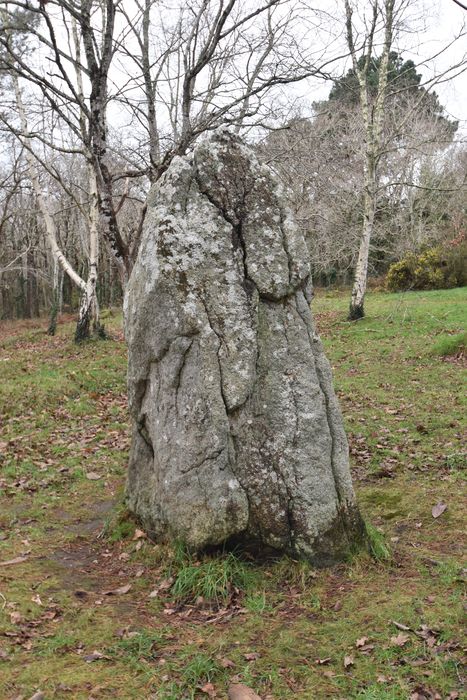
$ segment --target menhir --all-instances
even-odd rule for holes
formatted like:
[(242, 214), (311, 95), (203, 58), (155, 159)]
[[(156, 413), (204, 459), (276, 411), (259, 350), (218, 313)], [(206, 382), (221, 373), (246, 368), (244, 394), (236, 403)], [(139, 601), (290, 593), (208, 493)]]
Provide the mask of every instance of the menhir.
[(127, 503), (151, 536), (161, 539), (179, 539), (195, 550), (225, 543), (245, 543), (269, 547), (324, 564), (343, 558), (364, 536), (349, 473), (348, 448), (340, 412), (332, 386), (331, 372), (310, 314), (311, 282), (305, 242), (286, 208), (280, 186), (269, 168), (259, 163), (252, 149), (227, 130), (219, 130), (195, 148), (193, 154), (175, 159), (167, 172), (151, 191), (140, 252), (130, 279), (125, 305), (125, 322), (129, 353), (129, 401), (134, 426), (127, 487)]

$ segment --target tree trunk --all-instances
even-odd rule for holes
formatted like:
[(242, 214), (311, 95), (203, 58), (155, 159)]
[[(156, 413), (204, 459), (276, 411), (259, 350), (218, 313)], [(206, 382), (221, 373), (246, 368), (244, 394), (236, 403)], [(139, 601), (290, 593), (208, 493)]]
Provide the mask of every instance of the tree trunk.
[[(350, 4), (349, 0), (345, 0), (347, 43), (351, 54), (354, 70), (359, 82), (359, 96), (360, 108), (366, 135), (365, 142), (365, 162), (364, 167), (365, 195), (362, 232), (349, 310), (349, 320), (358, 320), (364, 316), (364, 301), (367, 283), (369, 251), (373, 233), (377, 202), (378, 167), (381, 151), (389, 61), (392, 43), (395, 0), (384, 0), (383, 7), (379, 6), (378, 0), (372, 0), (373, 15), (364, 44), (366, 52), (362, 57), (363, 64), (358, 60), (352, 23), (353, 9)], [(378, 85), (377, 94), (373, 104), (370, 104), (370, 71), (377, 21), (381, 13), (384, 20), (384, 40), (378, 72)]]
[(81, 297), (76, 330), (75, 335), (75, 341), (78, 343), (88, 339), (93, 335), (97, 337), (104, 337), (104, 329), (100, 324), (99, 307), (97, 298), (95, 280), (91, 280), (87, 282), (86, 288)]
[(54, 260), (53, 282), (52, 297), (51, 308), (50, 306), (49, 324), (47, 332), (47, 335), (54, 336), (56, 332), (57, 322), (60, 304), (59, 270), (58, 264), (56, 260)]
[(364, 208), (364, 218), (363, 227), (353, 285), (348, 319), (353, 321), (364, 317), (364, 301), (367, 284), (368, 272), (368, 265), (370, 246), (374, 227), (375, 209), (376, 204), (375, 197), (372, 193), (375, 187), (374, 182), (369, 182), (365, 195)]

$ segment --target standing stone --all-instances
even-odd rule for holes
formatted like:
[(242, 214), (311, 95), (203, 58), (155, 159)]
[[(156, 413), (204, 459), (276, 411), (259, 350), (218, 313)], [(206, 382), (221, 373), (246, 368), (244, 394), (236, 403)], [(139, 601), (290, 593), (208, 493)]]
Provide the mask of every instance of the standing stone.
[(345, 556), (364, 534), (349, 474), (348, 449), (341, 416), (333, 389), (330, 369), (310, 313), (311, 283), (305, 241), (288, 214), (277, 178), (238, 137), (223, 128), (197, 146), (192, 154), (177, 158), (151, 192), (140, 252), (130, 280), (125, 303), (126, 336), (129, 348), (129, 401), (134, 427), (127, 487), (127, 503), (149, 533), (159, 539), (179, 539), (195, 550), (227, 542), (246, 542), (273, 547), (324, 565)]

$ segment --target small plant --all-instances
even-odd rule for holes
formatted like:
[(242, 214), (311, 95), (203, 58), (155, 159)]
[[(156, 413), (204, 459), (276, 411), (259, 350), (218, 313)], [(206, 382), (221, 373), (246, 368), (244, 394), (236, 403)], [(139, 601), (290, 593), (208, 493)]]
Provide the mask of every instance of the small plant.
[(100, 537), (106, 537), (112, 542), (116, 542), (130, 537), (135, 533), (136, 525), (131, 515), (123, 503), (120, 503), (111, 511), (104, 524)]
[(180, 686), (174, 682), (169, 682), (171, 683), (166, 683), (157, 690), (155, 697), (158, 700), (179, 700), (183, 695)]
[(132, 657), (136, 660), (150, 660), (154, 658), (158, 649), (164, 644), (164, 640), (159, 633), (143, 630), (143, 631), (129, 635), (125, 638), (121, 639), (112, 649), (112, 651), (120, 651), (125, 652), (125, 656)]
[(457, 452), (446, 455), (445, 459), (446, 467), (452, 472), (465, 470), (467, 463), (467, 452)]
[(203, 683), (212, 681), (215, 676), (219, 673), (220, 669), (217, 663), (211, 658), (205, 654), (197, 654), (187, 662), (182, 673), (184, 682), (189, 689), (194, 689)]
[(367, 522), (365, 525), (370, 554), (377, 561), (387, 561), (391, 559), (391, 553), (385, 541), (384, 534), (379, 531), (376, 527)]
[(356, 697), (360, 700), (401, 700), (407, 696), (401, 689), (396, 687), (388, 688), (381, 687), (380, 685), (372, 684), (372, 685), (363, 690), (360, 691)]
[(304, 593), (309, 590), (312, 580), (316, 578), (317, 574), (312, 565), (307, 560), (295, 560), (283, 555), (273, 566), (274, 576), (277, 580), (287, 582), (297, 587)]
[(37, 649), (37, 653), (48, 656), (58, 654), (62, 654), (67, 652), (74, 648), (78, 643), (78, 639), (74, 636), (61, 632), (57, 632), (56, 634), (50, 637), (45, 637), (40, 640)]
[(254, 613), (261, 613), (265, 612), (268, 608), (271, 609), (268, 605), (266, 601), (266, 596), (265, 591), (262, 591), (258, 593), (251, 593), (245, 598), (244, 605), (245, 608)]
[(442, 583), (447, 586), (451, 586), (456, 583), (460, 583), (464, 584), (466, 580), (465, 571), (457, 562), (451, 561), (444, 561), (446, 562), (441, 562), (436, 571)]
[(234, 589), (246, 592), (252, 588), (257, 582), (257, 575), (252, 566), (240, 560), (232, 552), (200, 561), (187, 560), (184, 554), (184, 562), (177, 572), (176, 577), (171, 589), (172, 596), (178, 601), (193, 601), (200, 597), (217, 605), (226, 604)]

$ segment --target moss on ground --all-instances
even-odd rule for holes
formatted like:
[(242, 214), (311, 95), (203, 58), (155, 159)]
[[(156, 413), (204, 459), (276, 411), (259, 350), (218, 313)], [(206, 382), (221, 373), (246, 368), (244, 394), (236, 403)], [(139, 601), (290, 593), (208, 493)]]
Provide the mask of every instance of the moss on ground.
[[(0, 343), (0, 563), (21, 556), (25, 561), (0, 568), (0, 698), (30, 697), (39, 687), (47, 698), (153, 698), (171, 700), (225, 696), (230, 679), (238, 679), (268, 699), (361, 698), (368, 700), (405, 700), (415, 692), (454, 698), (460, 691), (463, 509), (459, 488), (464, 477), (462, 355), (433, 354), (432, 349), (441, 339), (461, 336), (467, 290), (446, 291), (368, 295), (365, 320), (346, 322), (347, 294), (318, 292), (314, 304), (318, 325), (331, 360), (350, 441), (355, 487), (376, 548), (389, 547), (391, 557), (361, 555), (331, 570), (315, 571), (306, 563), (282, 559), (254, 564), (245, 556), (213, 555), (195, 561), (178, 547), (173, 550), (150, 543), (125, 514), (121, 498), (129, 441), (125, 388), (126, 352), (117, 316), (107, 321), (113, 340), (73, 345), (73, 324), (62, 325), (54, 339), (45, 334), (47, 322), (4, 325)], [(448, 507), (435, 519), (432, 508), (440, 502)]]

